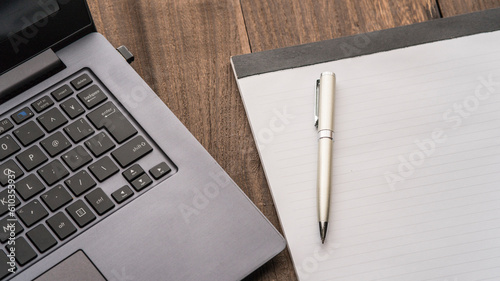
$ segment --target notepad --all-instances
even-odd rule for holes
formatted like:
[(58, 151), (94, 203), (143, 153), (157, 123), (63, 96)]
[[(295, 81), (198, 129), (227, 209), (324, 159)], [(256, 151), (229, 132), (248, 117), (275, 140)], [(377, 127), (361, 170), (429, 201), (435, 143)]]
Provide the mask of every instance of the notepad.
[[(245, 77), (237, 80), (252, 130), (299, 280), (467, 281), (472, 280), (500, 280), (500, 31), (495, 31), (329, 62)], [(316, 200), (317, 132), (314, 126), (314, 83), (323, 71), (334, 71), (337, 78), (335, 113), (335, 137), (333, 161), (333, 182), (329, 228), (326, 244), (322, 246), (319, 236)]]

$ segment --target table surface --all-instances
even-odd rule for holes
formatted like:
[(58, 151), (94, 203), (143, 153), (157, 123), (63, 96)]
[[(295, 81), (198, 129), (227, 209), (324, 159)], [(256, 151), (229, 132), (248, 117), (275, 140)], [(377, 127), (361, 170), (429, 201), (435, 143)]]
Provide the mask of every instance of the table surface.
[[(136, 61), (131, 64), (164, 102), (227, 172), (272, 223), (282, 231), (250, 129), (229, 60), (231, 56), (307, 43), (393, 27), (492, 8), (500, 7), (500, 0), (273, 0), (87, 0), (98, 30), (115, 46), (125, 45), (134, 53)], [(297, 280), (289, 253), (286, 249), (244, 280)]]

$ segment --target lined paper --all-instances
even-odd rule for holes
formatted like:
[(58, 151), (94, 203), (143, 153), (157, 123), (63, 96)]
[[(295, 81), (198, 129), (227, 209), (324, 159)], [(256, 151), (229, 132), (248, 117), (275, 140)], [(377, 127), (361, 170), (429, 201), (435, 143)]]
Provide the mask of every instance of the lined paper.
[[(238, 83), (272, 194), (289, 246), (299, 280), (414, 280), (445, 281), (500, 280), (500, 48), (500, 32), (491, 32), (315, 65), (242, 78)], [(320, 243), (316, 204), (317, 132), (313, 124), (314, 94), (315, 81), (323, 71), (333, 71), (337, 75), (332, 203), (328, 234), (325, 246)]]

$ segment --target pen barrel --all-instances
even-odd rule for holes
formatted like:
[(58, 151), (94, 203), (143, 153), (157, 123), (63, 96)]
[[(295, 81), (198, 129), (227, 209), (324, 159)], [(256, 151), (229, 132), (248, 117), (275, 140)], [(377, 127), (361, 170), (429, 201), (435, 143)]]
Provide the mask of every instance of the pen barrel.
[(336, 78), (334, 73), (328, 72), (323, 72), (320, 77), (319, 101), (318, 118), (319, 116), (318, 125), (318, 131), (325, 130), (329, 130), (334, 131), (334, 116), (335, 100), (335, 96)]
[[(318, 208), (318, 217), (320, 222), (327, 222), (329, 217), (330, 197), (332, 179), (331, 175), (332, 171), (332, 161), (333, 139), (329, 137), (324, 137), (320, 137), (318, 141), (318, 160), (317, 183), (317, 196), (318, 200), (317, 204)], [(321, 136), (321, 130), (319, 135)]]

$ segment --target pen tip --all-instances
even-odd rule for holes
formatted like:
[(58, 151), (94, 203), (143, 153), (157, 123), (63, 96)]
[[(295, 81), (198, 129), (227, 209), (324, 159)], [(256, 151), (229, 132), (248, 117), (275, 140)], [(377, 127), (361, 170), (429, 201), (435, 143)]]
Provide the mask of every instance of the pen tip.
[(327, 230), (328, 224), (328, 222), (319, 222), (320, 234), (321, 239), (322, 243), (323, 244), (324, 244), (326, 237)]

